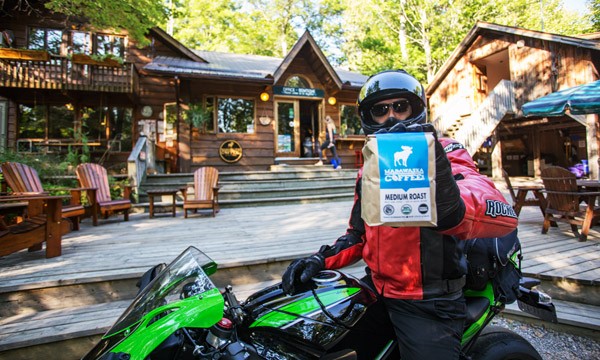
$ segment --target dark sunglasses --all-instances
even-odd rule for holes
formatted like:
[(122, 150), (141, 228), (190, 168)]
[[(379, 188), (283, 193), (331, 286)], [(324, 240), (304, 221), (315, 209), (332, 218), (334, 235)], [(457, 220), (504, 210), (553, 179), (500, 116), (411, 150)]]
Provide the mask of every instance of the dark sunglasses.
[(387, 104), (378, 104), (371, 107), (370, 112), (372, 116), (380, 117), (385, 115), (389, 112), (390, 105), (395, 113), (402, 113), (407, 111), (410, 103), (407, 99), (402, 99), (395, 102)]

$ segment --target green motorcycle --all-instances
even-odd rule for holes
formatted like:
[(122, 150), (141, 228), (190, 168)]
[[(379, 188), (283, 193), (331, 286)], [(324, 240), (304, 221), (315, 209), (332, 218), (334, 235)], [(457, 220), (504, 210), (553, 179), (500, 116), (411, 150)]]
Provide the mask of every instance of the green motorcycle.
[[(208, 277), (218, 269), (216, 263), (196, 248), (190, 246), (168, 266), (160, 265), (149, 270), (141, 280), (140, 291), (134, 301), (99, 342), (83, 359), (122, 360), (151, 359), (212, 359), (231, 360), (254, 359), (321, 359), (325, 360), (372, 359), (399, 359), (393, 332), (388, 336), (370, 336), (357, 330), (365, 313), (377, 307), (377, 296), (364, 282), (340, 272), (328, 270), (316, 275), (302, 292), (292, 296), (284, 294), (279, 283), (256, 292), (240, 304), (229, 285), (221, 292)], [(490, 282), (482, 291), (466, 291), (468, 315), (462, 342), (464, 359), (542, 359), (536, 350), (523, 338), (508, 330), (488, 325), (494, 316), (504, 310), (504, 305), (495, 299), (493, 287)], [(519, 300), (520, 308), (545, 320), (556, 321), (556, 313), (549, 296), (531, 289), (540, 282), (529, 280), (522, 283)]]

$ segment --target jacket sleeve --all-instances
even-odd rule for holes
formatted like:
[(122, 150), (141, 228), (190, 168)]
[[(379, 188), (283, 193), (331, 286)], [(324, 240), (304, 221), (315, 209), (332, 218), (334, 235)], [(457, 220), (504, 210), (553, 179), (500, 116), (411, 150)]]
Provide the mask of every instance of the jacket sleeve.
[(461, 239), (469, 239), (481, 237), (501, 237), (511, 232), (518, 226), (518, 217), (511, 206), (489, 178), (479, 173), (474, 162), (462, 144), (450, 139), (444, 138), (440, 140), (451, 163), (453, 174), (461, 193), (461, 197), (465, 205), (465, 213), (461, 222), (452, 228), (442, 231), (442, 233), (455, 236)]
[(326, 245), (321, 248), (319, 252), (325, 257), (325, 268), (330, 269), (338, 269), (353, 264), (362, 258), (362, 254), (364, 243), (365, 229), (364, 222), (361, 217), (361, 187), (362, 169), (360, 169), (355, 188), (354, 203), (350, 217), (349, 224), (346, 234), (337, 239), (333, 246)]

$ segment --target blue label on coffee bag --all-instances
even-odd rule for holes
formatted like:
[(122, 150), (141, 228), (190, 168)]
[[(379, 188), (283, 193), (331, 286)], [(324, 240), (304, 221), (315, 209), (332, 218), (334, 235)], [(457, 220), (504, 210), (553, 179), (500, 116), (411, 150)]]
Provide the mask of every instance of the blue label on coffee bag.
[(410, 188), (418, 188), (429, 187), (428, 170), (428, 144), (424, 133), (395, 133), (391, 134), (376, 135), (379, 161), (380, 179), (380, 189), (402, 189), (406, 191)]
[(428, 222), (432, 220), (432, 208), (433, 210), (431, 187), (429, 176), (430, 157), (435, 149), (429, 147), (432, 138), (432, 134), (418, 133), (394, 133), (388, 134), (376, 135), (379, 171), (380, 220), (384, 223), (389, 222), (397, 224), (401, 223)]

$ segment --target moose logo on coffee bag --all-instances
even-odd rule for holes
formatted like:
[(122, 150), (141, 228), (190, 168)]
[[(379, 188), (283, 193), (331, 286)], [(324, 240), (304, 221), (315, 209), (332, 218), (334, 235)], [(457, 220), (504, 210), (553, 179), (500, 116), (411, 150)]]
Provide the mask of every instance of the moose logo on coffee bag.
[(370, 225), (411, 226), (435, 226), (437, 221), (435, 209), (435, 163), (434, 136), (429, 133), (392, 133), (373, 136), (369, 136), (363, 151), (365, 162), (363, 170), (362, 191), (362, 217)]

